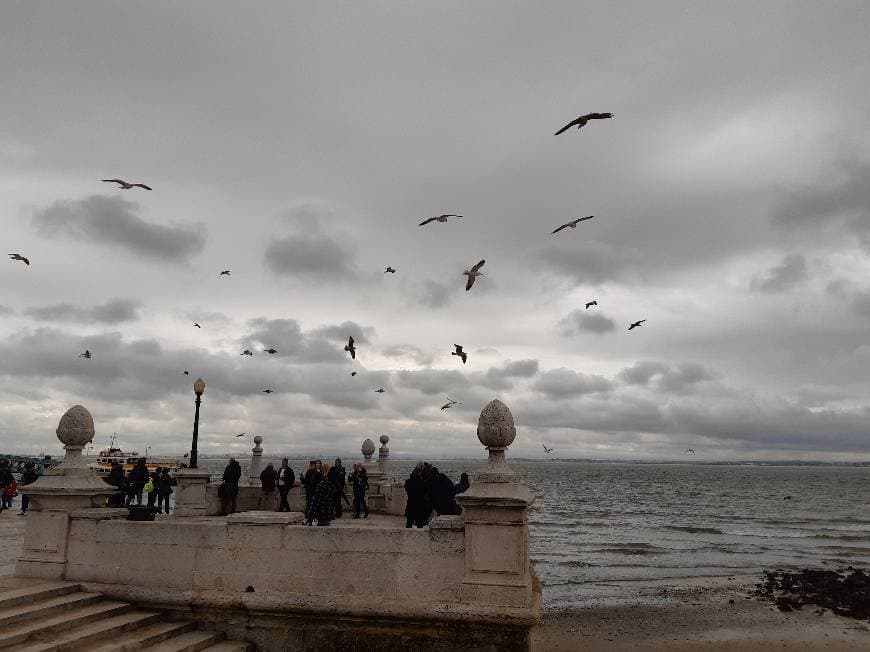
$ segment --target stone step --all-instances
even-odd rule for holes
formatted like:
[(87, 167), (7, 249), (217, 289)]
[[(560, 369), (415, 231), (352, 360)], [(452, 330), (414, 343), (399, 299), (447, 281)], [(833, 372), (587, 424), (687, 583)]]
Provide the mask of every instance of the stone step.
[(104, 600), (94, 604), (76, 608), (47, 618), (41, 618), (36, 622), (18, 623), (10, 627), (4, 627), (0, 632), (0, 650), (13, 647), (17, 650), (20, 644), (41, 637), (56, 635), (89, 622), (102, 618), (108, 618), (132, 610), (131, 606), (125, 603)]
[(0, 591), (0, 609), (33, 602), (33, 601), (49, 597), (55, 597), (80, 591), (80, 587), (76, 584), (63, 582), (42, 582), (35, 580), (33, 584), (26, 587)]
[(41, 641), (35, 641), (23, 646), (15, 647), (16, 652), (62, 652), (91, 650), (93, 646), (110, 639), (118, 635), (156, 622), (160, 617), (160, 613), (147, 611), (132, 610), (121, 614), (96, 620), (92, 619), (85, 623), (57, 634), (52, 632)]
[(102, 644), (98, 641), (93, 643), (87, 648), (87, 652), (138, 652), (147, 646), (156, 644), (165, 640), (185, 633), (194, 629), (197, 625), (191, 621), (183, 622), (158, 622), (129, 632), (118, 636), (113, 636), (110, 641)]
[(241, 641), (222, 641), (222, 642), (212, 645), (204, 649), (204, 652), (256, 652), (256, 646), (252, 643)]
[(22, 621), (29, 620), (36, 621), (57, 613), (96, 603), (104, 599), (99, 594), (80, 592), (57, 596), (37, 599), (29, 603), (19, 604), (9, 607), (0, 607), (0, 630)]
[(215, 644), (221, 642), (224, 638), (223, 633), (208, 631), (193, 631), (166, 640), (143, 649), (143, 652), (199, 652), (206, 649)]

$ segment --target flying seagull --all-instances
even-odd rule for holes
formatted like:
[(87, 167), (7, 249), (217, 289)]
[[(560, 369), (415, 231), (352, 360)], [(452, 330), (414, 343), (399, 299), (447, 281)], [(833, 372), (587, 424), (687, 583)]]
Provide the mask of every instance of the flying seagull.
[(585, 305), (585, 307), (587, 310), (592, 306), (596, 306), (598, 305), (597, 300), (593, 300), (589, 302), (588, 301)]
[(236, 437), (241, 437), (245, 436), (246, 433), (244, 431), (243, 433), (237, 434)]
[(477, 276), (484, 275), (478, 270), (485, 264), (485, 260), (481, 260), (469, 270), (465, 270), (463, 274), (468, 276), (466, 287), (466, 291), (470, 290), (474, 283)]
[(419, 224), (419, 226), (423, 226), (432, 222), (435, 221), (443, 223), (446, 223), (450, 217), (462, 218), (462, 215), (450, 214), (443, 214), (438, 216), (428, 218)]
[(564, 132), (570, 128), (576, 125), (578, 129), (579, 129), (586, 125), (589, 120), (604, 119), (609, 119), (613, 117), (613, 113), (590, 113), (580, 116), (573, 120), (556, 132), (554, 135), (558, 135)]
[(439, 409), (444, 410), (452, 407), (457, 404), (462, 404), (462, 403), (454, 400), (449, 397), (446, 397), (448, 402)]
[(219, 275), (231, 275), (231, 270), (224, 270), (220, 272)]
[(391, 267), (392, 266), (387, 266), (383, 274), (390, 273), (396, 274), (396, 269)]
[(640, 327), (642, 323), (646, 321), (646, 319), (643, 319), (633, 323), (632, 322), (628, 329), (629, 331), (637, 327)]
[(189, 371), (185, 370), (183, 371), (183, 375), (189, 375)]
[(78, 356), (87, 359), (91, 359), (92, 355), (90, 351), (86, 349), (86, 351)]
[(245, 355), (249, 356), (253, 356), (253, 352), (251, 350), (247, 349), (246, 349), (239, 355), (245, 356)]
[(194, 327), (199, 328), (201, 329), (201, 325), (199, 323), (195, 322), (193, 325)]
[(356, 371), (352, 371), (350, 374), (352, 377), (357, 375), (357, 372)]
[(102, 182), (108, 182), (115, 183), (119, 184), (121, 190), (129, 190), (135, 187), (139, 187), (148, 190), (152, 190), (152, 188), (144, 184), (140, 183), (132, 183), (125, 181), (121, 179), (103, 179)]
[(462, 359), (463, 364), (465, 364), (467, 360), (467, 353), (463, 351), (462, 345), (454, 344), (455, 351), (450, 354), (458, 356)]
[(264, 352), (266, 352), (270, 354), (271, 356), (279, 352), (277, 350), (273, 348), (268, 348), (270, 349), (265, 349)]
[(542, 443), (542, 445), (544, 449), (547, 454), (551, 453), (554, 449), (553, 448), (549, 448), (545, 445), (547, 444)]
[(695, 454), (695, 450), (691, 448), (689, 448), (685, 450), (684, 454), (691, 453), (694, 455)]
[(272, 388), (268, 388), (260, 391), (263, 393), (268, 394), (274, 393), (273, 392), (274, 390), (270, 389)]
[(386, 391), (382, 388), (378, 388), (380, 389), (375, 390), (374, 389), (375, 393), (383, 393)]
[(344, 347), (344, 351), (350, 352), (352, 359), (355, 359), (356, 350), (354, 346), (354, 340), (352, 336), (349, 336), (348, 344)]
[(21, 261), (25, 263), (29, 267), (30, 263), (29, 259), (25, 257), (18, 253), (12, 253), (8, 254), (13, 261)]
[(578, 222), (593, 219), (594, 215), (589, 216), (575, 219), (564, 224), (555, 229), (552, 233), (553, 234), (557, 233), (565, 228), (569, 228), (576, 229)]

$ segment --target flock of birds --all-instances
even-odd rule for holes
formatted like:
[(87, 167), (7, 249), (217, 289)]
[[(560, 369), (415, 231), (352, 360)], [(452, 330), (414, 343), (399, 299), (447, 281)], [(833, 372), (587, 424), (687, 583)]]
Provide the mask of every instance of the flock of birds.
[[(559, 135), (573, 127), (580, 129), (592, 120), (612, 119), (613, 113), (594, 112), (581, 115), (556, 131), (554, 135)], [(478, 277), (483, 276), (482, 268), (486, 261), (482, 259), (461, 274), (466, 277), (465, 290), (470, 292)], [(118, 178), (101, 180), (102, 182), (117, 184), (119, 190), (131, 190), (135, 188), (151, 191), (152, 187), (140, 182), (131, 182)], [(462, 219), (464, 215), (454, 214), (442, 214), (422, 220), (418, 226), (422, 227), (435, 222), (446, 223), (452, 219)], [(553, 230), (551, 234), (556, 234), (566, 229), (576, 229), (580, 222), (594, 219), (594, 214), (570, 220)], [(463, 365), (467, 363), (468, 355), (461, 344), (454, 344), (454, 351), (450, 354), (461, 359)], [(356, 360), (357, 351), (354, 339), (351, 335), (343, 350), (350, 354), (351, 360)], [(29, 266), (31, 260), (19, 253), (9, 253), (10, 258), (14, 261), (20, 261)], [(447, 402), (439, 409), (444, 410), (463, 404), (447, 396)], [(646, 320), (642, 319), (628, 325), (629, 331), (641, 326)], [(585, 302), (585, 310), (598, 305), (597, 299)], [(93, 356), (90, 350), (86, 350), (78, 356), (90, 360)], [(270, 355), (278, 354), (278, 350), (272, 347), (262, 351)], [(254, 356), (253, 350), (245, 349), (239, 355), (244, 356)], [(396, 274), (397, 270), (391, 266), (387, 266), (384, 273)], [(219, 276), (231, 276), (231, 269), (226, 269), (219, 272)], [(260, 391), (266, 395), (274, 392), (273, 388), (265, 388)], [(554, 449), (542, 444), (546, 453), (550, 454)], [(386, 390), (381, 387), (373, 391), (382, 395)], [(197, 322), (192, 325), (200, 330), (202, 326)], [(358, 371), (350, 371), (351, 377), (355, 377)], [(184, 370), (183, 375), (190, 375), (188, 370)], [(687, 453), (695, 450), (687, 449)], [(242, 437), (244, 432), (236, 437)]]

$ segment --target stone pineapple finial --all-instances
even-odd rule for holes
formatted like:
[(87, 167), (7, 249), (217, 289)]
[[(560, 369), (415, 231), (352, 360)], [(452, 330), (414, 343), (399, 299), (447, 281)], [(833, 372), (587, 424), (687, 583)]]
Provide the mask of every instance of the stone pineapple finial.
[(375, 451), (375, 444), (369, 437), (362, 442), (361, 451), (364, 457), (364, 462), (371, 462), (371, 458)]
[(63, 465), (67, 467), (73, 467), (84, 466), (81, 459), (81, 451), (86, 444), (92, 441), (95, 431), (93, 417), (87, 409), (80, 405), (76, 405), (71, 408), (61, 417), (56, 432), (57, 437), (64, 445), (66, 453)]
[(514, 481), (516, 475), (505, 462), (505, 452), (508, 446), (512, 444), (516, 436), (516, 430), (513, 417), (508, 407), (497, 398), (486, 405), (480, 414), (477, 431), (478, 440), (489, 450), (489, 463), (486, 473), (491, 476), (492, 480), (499, 481), (498, 477), (504, 476), (504, 481)]

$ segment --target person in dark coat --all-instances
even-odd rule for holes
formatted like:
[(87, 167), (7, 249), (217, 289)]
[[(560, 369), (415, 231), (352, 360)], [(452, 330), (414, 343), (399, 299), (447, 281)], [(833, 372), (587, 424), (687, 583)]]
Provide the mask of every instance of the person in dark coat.
[(283, 458), (281, 467), (277, 472), (277, 485), (280, 496), (280, 503), (278, 511), (290, 511), (288, 500), (288, 494), (295, 484), (295, 475), (293, 471), (289, 466), (287, 458)]
[(151, 491), (147, 491), (147, 507), (154, 507), (157, 499), (157, 479), (162, 473), (162, 467), (158, 467), (155, 471), (150, 474), (151, 486)]
[(140, 458), (128, 475), (128, 483), (127, 506), (131, 503), (134, 496), (138, 505), (142, 506), (142, 495), (143, 489), (150, 476), (149, 472), (147, 468), (145, 458)]
[[(7, 460), (0, 460), (0, 499), (4, 496), (7, 488), (12, 486), (15, 481)], [(5, 501), (0, 501), (0, 513), (5, 509)]]
[(312, 497), (310, 505), (306, 513), (307, 523), (310, 526), (315, 520), (318, 526), (330, 526), (332, 518), (334, 502), (333, 491), (333, 486), (330, 480), (323, 478), (316, 487)]
[[(20, 485), (23, 487), (33, 483), (39, 478), (39, 473), (36, 471), (35, 466), (32, 462), (27, 462), (24, 467), (24, 471), (21, 477)], [(30, 500), (29, 496), (22, 493), (21, 508), (19, 515), (26, 515)]]
[(170, 513), (169, 498), (173, 491), (172, 486), (176, 484), (176, 480), (171, 476), (168, 468), (162, 468), (160, 473), (155, 480), (157, 499), (158, 514), (163, 509), (167, 515)]
[(125, 472), (121, 464), (117, 462), (112, 462), (110, 472), (105, 481), (110, 485), (116, 488), (118, 492), (110, 497), (108, 503), (109, 507), (124, 507), (124, 496), (126, 492), (126, 488), (127, 480)]
[(232, 457), (224, 471), (222, 481), (223, 479), (221, 500), (222, 504), (222, 515), (233, 514), (236, 510), (236, 501), (238, 493), (238, 484), (242, 474), (240, 464)]
[(423, 477), (423, 464), (419, 463), (412, 472), (410, 476), (405, 482), (404, 486), (407, 498), (405, 511), (406, 521), (406, 528), (410, 528), (414, 526), (421, 528), (427, 525), (432, 509), (427, 496), (425, 483)]
[(461, 473), (460, 481), (454, 485), (454, 494), (457, 495), (461, 494), (468, 490), (470, 484), (469, 477), (467, 473)]
[(366, 493), (369, 487), (366, 468), (361, 464), (358, 463), (353, 465), (354, 470), (349, 479), (352, 486), (353, 496), (353, 508), (354, 512), (352, 518), (359, 518), (362, 511), (364, 514), (363, 518), (368, 518), (368, 510), (366, 502)]
[(437, 467), (430, 465), (426, 479), (426, 489), (429, 500), (433, 508), (438, 515), (452, 515), (457, 513), (457, 506), (455, 501), (454, 486), (452, 482), (446, 475), (438, 471)]
[(340, 458), (336, 458), (334, 464), (329, 470), (327, 474), (327, 478), (333, 486), (334, 498), (334, 510), (335, 518), (342, 518), (342, 501), (344, 497), (344, 489), (346, 482), (346, 472), (343, 466)]
[(306, 499), (306, 513), (308, 512), (313, 494), (316, 488), (323, 479), (323, 476), (321, 472), (317, 467), (317, 460), (311, 460), (308, 468), (301, 481), (305, 491)]
[(275, 495), (275, 490), (278, 474), (270, 462), (260, 474), (260, 478), (263, 494), (263, 503), (266, 509), (274, 509)]

